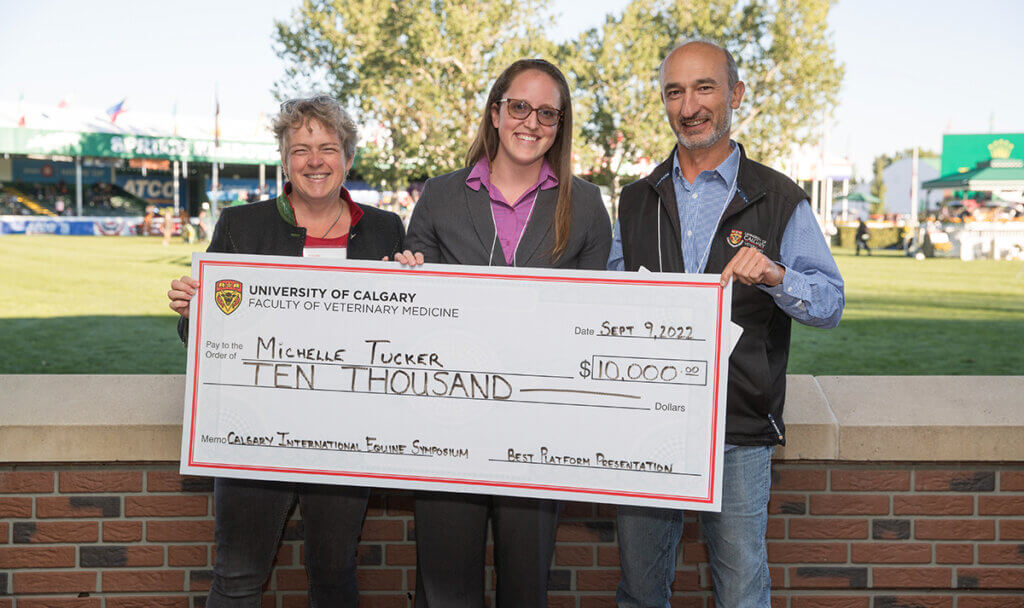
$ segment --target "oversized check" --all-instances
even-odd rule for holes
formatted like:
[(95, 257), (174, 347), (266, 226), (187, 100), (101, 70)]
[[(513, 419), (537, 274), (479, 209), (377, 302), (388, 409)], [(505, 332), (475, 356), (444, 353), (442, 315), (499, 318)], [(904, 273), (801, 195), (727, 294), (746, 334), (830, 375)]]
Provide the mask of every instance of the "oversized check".
[(710, 510), (719, 510), (732, 287), (722, 289), (716, 276), (425, 265), (414, 269), (392, 263), (195, 253), (191, 270), (202, 286), (191, 307), (181, 472), (191, 474), (534, 497)]

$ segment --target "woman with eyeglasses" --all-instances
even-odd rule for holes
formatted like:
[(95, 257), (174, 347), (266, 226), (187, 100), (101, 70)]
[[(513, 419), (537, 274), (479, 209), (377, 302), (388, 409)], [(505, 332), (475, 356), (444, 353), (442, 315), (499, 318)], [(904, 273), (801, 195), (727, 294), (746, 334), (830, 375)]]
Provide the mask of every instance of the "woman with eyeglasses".
[[(434, 263), (604, 270), (611, 243), (610, 221), (597, 187), (572, 175), (572, 108), (568, 84), (558, 68), (545, 60), (525, 59), (514, 62), (493, 83), (476, 136), (468, 151), (465, 168), (427, 181), (411, 217), (405, 251), (394, 258), (404, 264)], [(416, 608), (484, 607), (484, 572), (488, 517), (492, 522), (498, 608), (545, 607), (548, 575), (554, 548), (558, 511), (557, 501), (455, 493), (418, 493), (415, 503), (417, 550)]]
[[(404, 228), (397, 214), (354, 203), (343, 185), (354, 158), (358, 131), (352, 119), (335, 99), (322, 95), (286, 101), (272, 123), (288, 180), (278, 198), (225, 209), (215, 227), (208, 252), (381, 260), (403, 246)], [(306, 483), (216, 478), (214, 484), (216, 559), (206, 607), (260, 606), (262, 587), (269, 576), (288, 516), (296, 501), (300, 505), (310, 606), (357, 607), (356, 553), (369, 496), (369, 488)], [(200, 285), (197, 280), (184, 276), (171, 282), (170, 307), (181, 315), (178, 326), (180, 338), (187, 341), (189, 304)]]

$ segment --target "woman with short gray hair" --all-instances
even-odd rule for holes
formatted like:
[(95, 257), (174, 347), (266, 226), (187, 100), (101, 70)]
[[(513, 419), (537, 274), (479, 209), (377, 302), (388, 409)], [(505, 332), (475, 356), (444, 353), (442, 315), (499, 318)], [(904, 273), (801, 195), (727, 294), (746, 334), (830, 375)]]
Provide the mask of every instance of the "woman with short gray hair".
[[(380, 260), (403, 248), (404, 228), (397, 214), (354, 203), (343, 185), (354, 158), (357, 136), (356, 125), (335, 99), (322, 95), (286, 101), (272, 123), (288, 181), (277, 198), (225, 209), (216, 225), (208, 251), (223, 253)], [(259, 606), (262, 588), (270, 574), (285, 522), (296, 501), (301, 509), (310, 606), (357, 607), (356, 554), (369, 492), (367, 488), (303, 483), (217, 478), (214, 485), (216, 562), (206, 607)], [(189, 304), (200, 283), (185, 275), (171, 282), (170, 307), (179, 314), (179, 336), (186, 342)]]

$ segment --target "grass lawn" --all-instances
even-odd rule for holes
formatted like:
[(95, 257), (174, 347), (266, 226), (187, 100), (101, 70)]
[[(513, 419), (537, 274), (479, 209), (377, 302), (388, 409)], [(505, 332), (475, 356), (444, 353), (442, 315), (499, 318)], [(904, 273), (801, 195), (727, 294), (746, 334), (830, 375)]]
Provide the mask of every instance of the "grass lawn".
[[(0, 236), (0, 373), (148, 373), (171, 374), (184, 373), (186, 354), (175, 333), (176, 316), (167, 306), (166, 293), (171, 278), (189, 273), (191, 253), (203, 248), (175, 242), (164, 248), (159, 237), (114, 237), (20, 236)], [(795, 324), (789, 372), (820, 375), (884, 374), (889, 375), (926, 375), (937, 374), (1000, 375), (1024, 373), (1024, 278), (1020, 262), (933, 260), (918, 261), (886, 252), (856, 258), (850, 250), (838, 249), (835, 256), (846, 281), (847, 310), (837, 330), (819, 330)]]

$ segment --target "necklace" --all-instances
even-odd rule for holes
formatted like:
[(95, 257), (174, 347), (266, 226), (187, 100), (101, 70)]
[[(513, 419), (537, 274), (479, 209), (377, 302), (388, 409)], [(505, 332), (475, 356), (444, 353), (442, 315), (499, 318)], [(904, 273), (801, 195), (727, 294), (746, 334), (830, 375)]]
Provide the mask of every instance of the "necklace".
[(344, 203), (340, 203), (339, 212), (333, 223), (330, 226), (320, 238), (320, 239), (324, 239), (335, 226), (337, 224), (341, 217), (345, 208)]

